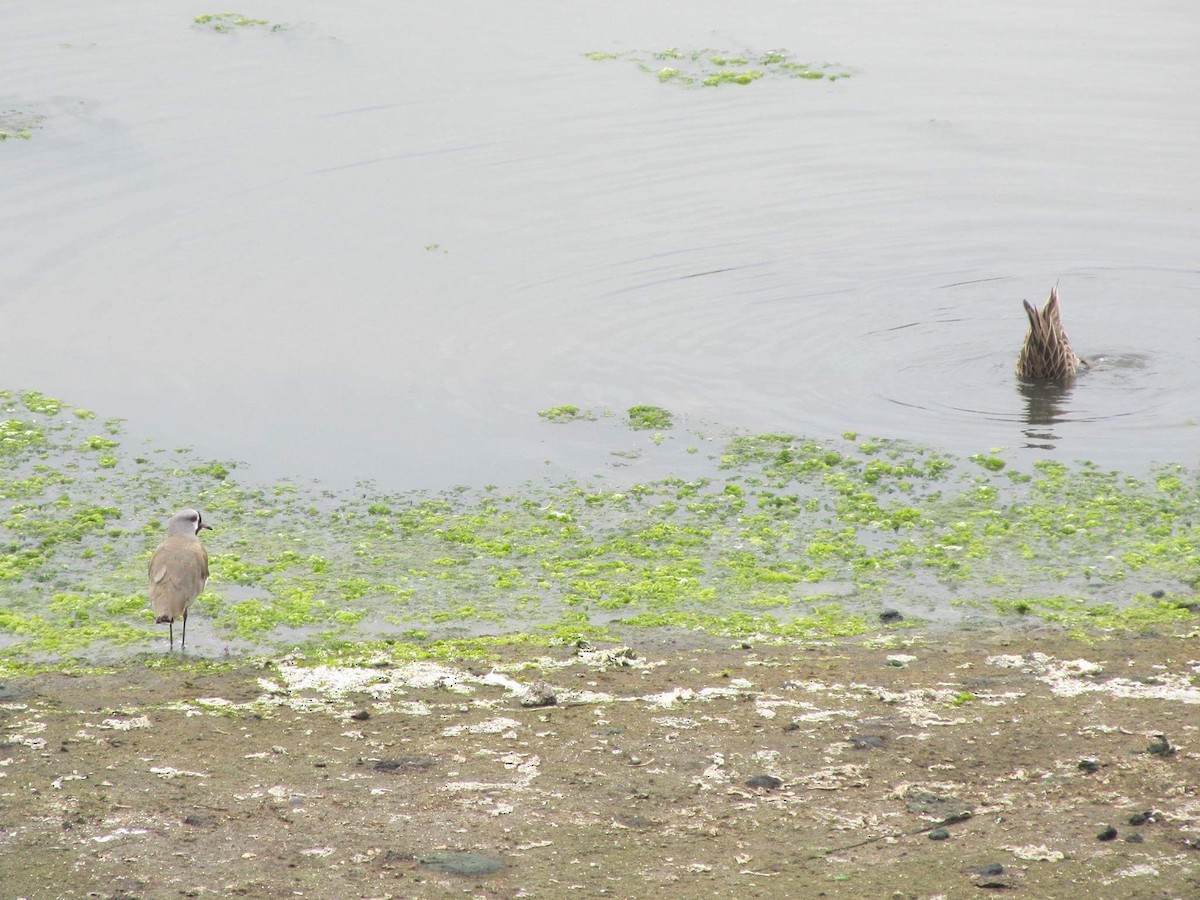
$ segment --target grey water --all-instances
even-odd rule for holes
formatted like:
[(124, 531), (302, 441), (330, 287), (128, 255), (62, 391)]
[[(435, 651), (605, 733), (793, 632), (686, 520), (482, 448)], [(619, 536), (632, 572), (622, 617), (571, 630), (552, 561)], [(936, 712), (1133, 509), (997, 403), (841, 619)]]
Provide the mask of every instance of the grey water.
[[(0, 4), (0, 110), (42, 117), (31, 138), (0, 141), (0, 387), (33, 388), (126, 421), (137, 436), (247, 463), (261, 477), (310, 476), (338, 484), (366, 478), (392, 488), (498, 483), (614, 467), (611, 430), (547, 426), (535, 413), (558, 403), (618, 412), (638, 402), (665, 406), (697, 427), (909, 438), (963, 455), (998, 448), (1018, 458), (1088, 459), (1119, 469), (1196, 460), (1200, 340), (1199, 14), (1183, 0), (1014, 0), (713, 3), (513, 3), (254, 2), (239, 11), (287, 28), (242, 27), (225, 34), (193, 24), (196, 4), (139, 0), (85, 3)], [(757, 55), (776, 48), (851, 74), (835, 81), (775, 78), (711, 88), (664, 83), (629, 59), (590, 60), (588, 51), (650, 53), (671, 47)], [(1094, 367), (1064, 389), (1021, 386), (1012, 369), (1026, 326), (1020, 300), (1040, 302), (1057, 282), (1072, 343)]]

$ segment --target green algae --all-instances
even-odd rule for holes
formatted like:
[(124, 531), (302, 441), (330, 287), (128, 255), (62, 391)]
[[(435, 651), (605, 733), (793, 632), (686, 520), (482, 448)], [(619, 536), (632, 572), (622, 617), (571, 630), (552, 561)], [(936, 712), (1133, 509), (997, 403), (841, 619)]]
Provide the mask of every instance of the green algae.
[(20, 394), (20, 401), (28, 411), (51, 417), (57, 416), (65, 406), (61, 401), (47, 397), (40, 392), (34, 391), (28, 391)]
[(267, 20), (254, 18), (232, 12), (216, 13), (201, 14), (194, 17), (194, 24), (206, 26), (219, 33), (230, 33), (236, 29), (259, 26), (266, 26), (270, 24)]
[[(1189, 628), (1200, 565), (1200, 482), (1191, 470), (1167, 465), (1144, 477), (1045, 460), (1020, 473), (999, 450), (962, 462), (926, 447), (849, 433), (830, 443), (786, 434), (735, 435), (720, 443), (703, 477), (625, 481), (611, 477), (500, 489), (389, 493), (367, 487), (344, 494), (289, 482), (262, 485), (243, 480), (234, 464), (130, 447), (120, 420), (106, 419), (107, 438), (90, 433), (90, 418), (61, 414), (71, 407), (34, 392), (0, 394), (0, 505), (0, 660), (74, 659), (79, 666), (100, 650), (141, 649), (155, 636), (145, 591), (145, 566), (168, 514), (194, 504), (218, 530), (205, 534), (213, 577), (194, 609), (195, 641), (234, 641), (246, 652), (273, 652), (299, 645), (314, 653), (388, 637), (391, 650), (413, 658), (481, 652), (504, 641), (586, 640), (614, 627), (698, 629), (714, 635), (804, 640), (873, 631), (880, 606), (918, 606), (941, 618), (986, 613), (1000, 618), (1034, 616), (1076, 633)], [(653, 429), (675, 424), (670, 412), (657, 407), (635, 407)]]
[(673, 416), (669, 411), (661, 407), (649, 405), (636, 405), (628, 409), (628, 421), (631, 428), (638, 430), (665, 430), (673, 427)]
[(550, 422), (561, 424), (574, 421), (585, 420), (591, 421), (596, 419), (596, 414), (588, 410), (582, 410), (577, 406), (566, 404), (539, 411), (538, 416)]
[(728, 72), (722, 71), (705, 77), (701, 83), (706, 86), (718, 86), (722, 84), (734, 84), (745, 85), (763, 77), (764, 72), (756, 70), (744, 70), (746, 71)]
[[(15, 611), (11, 609), (0, 610), (0, 633), (20, 637), (22, 655), (54, 654), (62, 656), (89, 649), (97, 643), (117, 647), (146, 643), (153, 637), (151, 628), (137, 626), (130, 618), (131, 604), (128, 598), (112, 598), (106, 595), (92, 597), (76, 594), (55, 594), (48, 602), (45, 614)], [(139, 597), (133, 599), (139, 609), (144, 608), (144, 600)]]
[(15, 419), (0, 421), (0, 455), (13, 455), (20, 454), (33, 448), (45, 445), (46, 437), (44, 430), (39, 425)]
[(1084, 638), (1093, 636), (1100, 632), (1143, 633), (1155, 633), (1194, 622), (1196, 617), (1188, 605), (1181, 605), (1175, 601), (1138, 594), (1129, 605), (1121, 606), (1112, 602), (1098, 602), (1083, 596), (1030, 597), (1018, 599), (992, 598), (989, 604), (998, 611), (1030, 616), (1063, 626), (1073, 636)]
[(40, 127), (44, 120), (43, 116), (19, 110), (9, 109), (0, 111), (0, 143), (10, 140), (30, 140), (33, 136), (33, 132)]
[(1006, 462), (997, 456), (978, 454), (970, 456), (970, 461), (990, 471), (999, 471), (1005, 468)]
[(714, 87), (725, 85), (747, 85), (764, 78), (792, 78), (836, 81), (852, 74), (844, 67), (831, 64), (816, 64), (799, 62), (786, 50), (773, 50), (762, 53), (720, 50), (704, 48), (686, 49), (668, 47), (657, 51), (626, 50), (617, 52), (590, 51), (583, 54), (585, 58), (595, 61), (626, 59), (636, 64), (640, 70), (654, 75), (659, 82), (683, 86)]

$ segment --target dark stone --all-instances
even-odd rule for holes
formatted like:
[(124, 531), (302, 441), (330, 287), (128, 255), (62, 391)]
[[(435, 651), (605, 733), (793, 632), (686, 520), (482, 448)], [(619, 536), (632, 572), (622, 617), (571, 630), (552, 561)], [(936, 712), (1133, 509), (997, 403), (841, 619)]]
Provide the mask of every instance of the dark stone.
[(783, 727), (783, 732), (791, 732), (799, 730), (800, 727), (798, 723), (794, 722), (790, 722)]
[(751, 787), (767, 790), (773, 790), (777, 789), (783, 785), (783, 780), (771, 775), (764, 774), (754, 776), (747, 780), (746, 784)]
[(1129, 843), (1144, 843), (1144, 837), (1139, 833), (1135, 832), (1127, 835), (1124, 840)]
[(1135, 827), (1139, 827), (1151, 821), (1155, 814), (1151, 809), (1147, 811), (1140, 812), (1130, 816), (1128, 820), (1128, 824)]
[(1155, 599), (1161, 599), (1165, 597), (1165, 591), (1161, 589), (1157, 589), (1151, 592), (1150, 596)]
[(1113, 826), (1106, 826), (1102, 831), (1097, 834), (1097, 839), (1100, 841), (1105, 842), (1113, 840), (1118, 836), (1118, 832)]
[(892, 609), (885, 609), (879, 615), (880, 621), (884, 624), (890, 624), (902, 621), (904, 617), (898, 610)]
[(1011, 875), (1004, 873), (1003, 874), (983, 875), (976, 875), (972, 876), (972, 882), (976, 887), (995, 890), (1002, 890), (1011, 888), (1015, 886)]
[(1101, 763), (1097, 760), (1093, 758), (1088, 758), (1080, 761), (1077, 766), (1079, 770), (1089, 774), (1094, 773), (1101, 768)]
[(1147, 750), (1150, 754), (1164, 757), (1172, 755), (1176, 752), (1164, 734), (1158, 734), (1153, 742), (1148, 746)]
[(934, 828), (929, 833), (929, 839), (936, 841), (948, 840), (951, 835), (949, 831), (944, 828)]
[(441, 852), (421, 857), (417, 860), (423, 866), (445, 874), (479, 877), (493, 874), (503, 868), (503, 861), (484, 854), (471, 852)]
[(370, 712), (365, 709), (361, 709), (352, 713), (349, 718), (356, 721), (365, 721), (370, 719)]

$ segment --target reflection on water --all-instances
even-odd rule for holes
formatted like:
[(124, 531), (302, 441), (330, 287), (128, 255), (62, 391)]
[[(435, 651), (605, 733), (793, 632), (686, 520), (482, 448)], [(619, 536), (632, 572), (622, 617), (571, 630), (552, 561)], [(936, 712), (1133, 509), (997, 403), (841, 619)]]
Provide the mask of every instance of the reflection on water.
[[(1122, 437), (1126, 434), (1115, 426), (1126, 418), (1135, 423), (1161, 418), (1163, 407), (1173, 407), (1182, 400), (1171, 395), (1176, 390), (1185, 390), (1192, 382), (1195, 373), (1183, 360), (1157, 359), (1147, 354), (1121, 353), (1092, 356), (1088, 361), (1089, 365), (1073, 378), (1033, 382), (1017, 379), (1016, 384), (1024, 405), (1021, 421), (1025, 448), (1050, 451), (1060, 447), (1066, 436), (1092, 433), (1100, 445), (1113, 433)], [(1185, 411), (1181, 405), (1176, 429), (1188, 440), (1191, 436), (1190, 429), (1177, 427), (1186, 424)], [(1075, 447), (1074, 458), (1093, 458), (1093, 450)], [(1169, 381), (1164, 381), (1160, 367), (1169, 367)], [(1172, 458), (1156, 456), (1154, 461), (1165, 462)], [(1180, 457), (1186, 462), (1190, 454)]]
[(1027, 427), (1023, 430), (1026, 440), (1022, 446), (1036, 449), (1053, 450), (1060, 437), (1054, 426), (1068, 420), (1070, 398), (1075, 386), (1074, 379), (1033, 382), (1017, 379), (1018, 389), (1025, 402), (1024, 421)]

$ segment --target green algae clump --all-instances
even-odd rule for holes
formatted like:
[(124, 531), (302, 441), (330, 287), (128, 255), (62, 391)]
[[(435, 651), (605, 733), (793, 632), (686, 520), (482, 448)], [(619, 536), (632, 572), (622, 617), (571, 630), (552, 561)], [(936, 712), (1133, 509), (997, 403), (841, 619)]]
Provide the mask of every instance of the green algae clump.
[(226, 12), (224, 13), (213, 13), (196, 15), (193, 20), (195, 24), (206, 26), (219, 33), (229, 33), (236, 29), (257, 26), (266, 26), (270, 24), (267, 20), (253, 18), (234, 12)]
[(665, 430), (673, 427), (673, 415), (665, 408), (649, 405), (636, 405), (628, 409), (628, 419), (630, 427), (636, 430)]
[(763, 72), (755, 70), (745, 71), (722, 71), (706, 77), (702, 83), (706, 86), (718, 86), (722, 84), (734, 84), (745, 85), (763, 77)]
[(669, 48), (651, 52), (632, 50), (613, 52), (592, 51), (582, 54), (590, 60), (601, 61), (623, 58), (635, 63), (642, 71), (654, 75), (660, 83), (701, 87), (718, 87), (726, 84), (747, 85), (769, 77), (835, 81), (850, 75), (843, 67), (826, 64), (819, 65), (797, 62), (789, 51), (776, 49), (763, 53), (744, 51), (734, 52), (704, 48), (689, 49)]
[(596, 420), (596, 415), (590, 411), (582, 410), (577, 406), (566, 404), (539, 411), (538, 416), (550, 422), (558, 424), (581, 420)]

